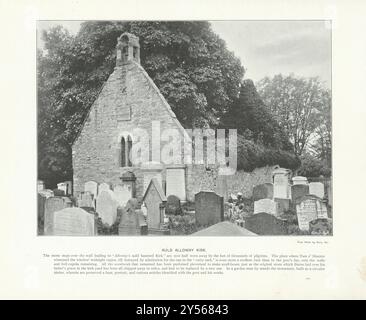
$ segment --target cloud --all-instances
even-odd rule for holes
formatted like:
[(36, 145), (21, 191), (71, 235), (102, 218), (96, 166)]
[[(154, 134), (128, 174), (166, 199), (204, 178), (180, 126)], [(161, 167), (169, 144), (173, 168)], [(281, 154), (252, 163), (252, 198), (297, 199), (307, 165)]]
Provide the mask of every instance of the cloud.
[(228, 48), (234, 51), (236, 55), (240, 57), (245, 67), (248, 71), (246, 77), (252, 78), (257, 81), (266, 76), (272, 76), (278, 73), (288, 74), (293, 73), (299, 76), (311, 77), (317, 76), (329, 86), (331, 81), (331, 34), (324, 21), (212, 21), (213, 30), (226, 40)]

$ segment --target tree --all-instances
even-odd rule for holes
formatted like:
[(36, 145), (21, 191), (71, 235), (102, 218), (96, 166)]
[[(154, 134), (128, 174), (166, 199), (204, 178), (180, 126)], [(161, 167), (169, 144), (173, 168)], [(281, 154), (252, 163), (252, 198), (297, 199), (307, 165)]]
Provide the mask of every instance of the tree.
[(155, 82), (182, 124), (186, 127), (218, 127), (223, 114), (227, 111), (238, 97), (240, 84), (245, 72), (238, 58), (226, 48), (225, 42), (212, 31), (209, 22), (135, 22), (85, 22), (76, 36), (72, 36), (63, 28), (57, 27), (44, 32), (43, 37), (46, 50), (38, 53), (38, 148), (39, 178), (48, 181), (49, 185), (53, 185), (60, 180), (72, 178), (71, 153), (71, 145), (89, 109), (96, 98), (103, 83), (112, 72), (115, 65), (115, 48), (118, 36), (125, 31), (136, 34), (140, 39), (142, 65)]
[[(296, 77), (292, 75), (286, 77), (280, 74), (270, 78), (266, 77), (258, 83), (259, 92), (264, 102), (280, 125), (284, 129), (294, 146), (294, 151), (297, 156), (301, 156), (314, 141), (318, 139), (319, 129), (325, 125), (330, 130), (330, 121), (327, 126), (324, 122), (328, 116), (330, 111), (330, 93), (321, 84), (317, 78), (304, 78)], [(324, 106), (328, 103), (328, 107)]]
[(288, 151), (292, 151), (293, 147), (285, 133), (264, 104), (252, 80), (247, 79), (242, 82), (239, 97), (232, 106), (230, 110), (223, 116), (223, 122), (225, 127), (230, 127), (237, 128), (238, 134), (249, 140), (251, 140), (266, 147), (277, 149), (282, 149)]

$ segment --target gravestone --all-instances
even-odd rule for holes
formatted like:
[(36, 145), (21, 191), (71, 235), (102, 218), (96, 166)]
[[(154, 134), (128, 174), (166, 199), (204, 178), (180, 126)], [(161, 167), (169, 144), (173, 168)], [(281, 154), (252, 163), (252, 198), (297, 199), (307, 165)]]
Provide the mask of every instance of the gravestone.
[(65, 197), (51, 197), (46, 199), (45, 203), (44, 216), (44, 234), (47, 235), (52, 235), (53, 233), (53, 228), (54, 212), (59, 211), (72, 205), (71, 200)]
[(53, 193), (55, 197), (61, 197), (65, 196), (65, 194), (64, 190), (61, 190), (57, 188), (55, 189), (53, 189)]
[(170, 232), (165, 223), (165, 208), (167, 200), (160, 184), (156, 178), (153, 178), (150, 183), (143, 197), (143, 203), (145, 203), (147, 210), (147, 220), (148, 230), (149, 234), (169, 234)]
[(308, 195), (303, 197), (296, 200), (296, 213), (297, 213), (299, 229), (303, 231), (309, 231), (309, 225), (310, 221), (320, 218), (328, 218), (327, 209), (324, 202), (319, 198), (315, 196)]
[(103, 191), (110, 191), (111, 189), (110, 190), (110, 185), (106, 183), (101, 183), (98, 188), (98, 195)]
[(166, 208), (166, 214), (169, 215), (180, 215), (182, 214), (182, 210), (180, 200), (177, 196), (173, 195), (169, 195), (167, 199)]
[(332, 185), (332, 181), (329, 181), (328, 185), (327, 186), (327, 191), (328, 205), (332, 207), (333, 201)]
[(38, 192), (38, 193), (47, 198), (55, 196), (54, 195), (54, 194), (52, 190), (48, 189), (45, 189)]
[(116, 199), (120, 206), (125, 206), (128, 200), (132, 198), (132, 191), (131, 186), (127, 185), (116, 185), (113, 191)]
[(65, 208), (61, 210), (54, 212), (53, 225), (52, 230), (52, 235), (82, 236), (91, 236), (95, 235), (95, 228), (94, 215), (91, 214), (80, 208), (75, 207), (71, 208)]
[(263, 183), (265, 184), (256, 185), (253, 189), (253, 200), (256, 201), (263, 199), (273, 199), (273, 184), (271, 183)]
[(96, 206), (95, 205), (92, 194), (89, 192), (84, 192), (80, 194), (79, 193), (78, 202), (78, 207), (87, 207), (91, 208)]
[(227, 201), (228, 199), (228, 191), (227, 180), (227, 176), (225, 175), (218, 175), (217, 180), (216, 190), (216, 194), (220, 195), (220, 196), (224, 197), (224, 201)]
[(66, 196), (67, 194), (68, 196), (68, 189), (67, 191), (68, 186), (67, 183), (63, 182), (57, 184), (57, 189), (62, 190)]
[(276, 216), (278, 216), (284, 213), (290, 209), (290, 203), (291, 203), (290, 199), (283, 199), (275, 198), (274, 201), (275, 201), (277, 206), (276, 208), (277, 212), (276, 211)]
[(99, 217), (101, 218), (102, 222), (110, 226), (113, 225), (116, 220), (117, 216), (117, 211), (118, 203), (114, 197), (114, 193), (110, 190), (103, 190), (103, 188), (101, 192), (99, 188), (99, 193), (96, 200), (96, 213), (97, 211)]
[(40, 193), (38, 193), (37, 205), (38, 205), (37, 215), (38, 219), (37, 230), (38, 235), (42, 235), (44, 232), (44, 221), (45, 205), (47, 197), (44, 196)]
[(331, 235), (332, 233), (332, 219), (320, 218), (309, 222), (309, 233), (312, 235)]
[(293, 184), (294, 185), (307, 185), (308, 183), (308, 181), (306, 177), (302, 176), (296, 176), (292, 178)]
[(262, 200), (255, 201), (254, 204), (254, 214), (262, 213), (264, 212), (269, 214), (276, 215), (277, 213), (277, 204), (274, 200), (270, 199), (260, 199)]
[(185, 171), (185, 167), (183, 166), (181, 167), (168, 167), (166, 170), (166, 196), (173, 195), (177, 197), (182, 201), (186, 201), (186, 188)]
[(249, 217), (245, 218), (245, 228), (250, 231), (256, 234), (261, 235), (287, 235), (287, 224), (286, 220), (280, 219), (275, 217), (274, 215), (262, 212)]
[(44, 181), (40, 180), (37, 180), (37, 190), (38, 192), (43, 190), (45, 189), (45, 185)]
[(137, 197), (136, 196), (136, 177), (134, 173), (130, 171), (127, 171), (123, 173), (120, 178), (123, 186), (127, 186), (131, 192), (131, 198)]
[(147, 223), (142, 211), (138, 208), (138, 204), (137, 199), (129, 199), (128, 205), (124, 208), (120, 207), (118, 208), (121, 219), (119, 224), (118, 233), (120, 235), (147, 235)]
[(289, 176), (289, 170), (281, 168), (277, 169), (273, 172), (273, 197), (276, 198), (282, 198), (286, 199), (290, 198)]
[(94, 181), (89, 181), (84, 184), (84, 192), (89, 192), (93, 195), (94, 199), (95, 199), (98, 193), (98, 183)]
[(309, 185), (309, 194), (314, 195), (322, 199), (324, 198), (324, 184), (320, 182), (311, 182)]
[(305, 196), (309, 194), (309, 185), (301, 184), (297, 184), (292, 186), (291, 187), (291, 191), (292, 201), (295, 202), (296, 200), (297, 199)]
[(143, 193), (145, 194), (146, 191), (152, 179), (155, 178), (160, 185), (161, 186), (163, 186), (163, 182), (162, 175), (163, 166), (159, 163), (155, 162), (147, 162), (149, 163), (144, 163), (141, 168), (143, 175)]
[(224, 198), (220, 196), (213, 192), (205, 191), (201, 191), (195, 195), (195, 207), (196, 221), (198, 225), (203, 226), (207, 226), (215, 224), (219, 222), (224, 221)]

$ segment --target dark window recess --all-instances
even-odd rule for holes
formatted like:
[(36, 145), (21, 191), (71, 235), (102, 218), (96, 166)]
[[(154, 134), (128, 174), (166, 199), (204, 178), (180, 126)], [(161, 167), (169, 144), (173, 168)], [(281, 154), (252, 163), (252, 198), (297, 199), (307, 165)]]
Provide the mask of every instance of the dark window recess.
[(128, 136), (127, 139), (124, 137), (122, 137), (121, 142), (120, 159), (120, 163), (121, 167), (132, 167), (132, 163), (130, 159), (130, 154), (132, 147), (132, 140), (130, 136)]

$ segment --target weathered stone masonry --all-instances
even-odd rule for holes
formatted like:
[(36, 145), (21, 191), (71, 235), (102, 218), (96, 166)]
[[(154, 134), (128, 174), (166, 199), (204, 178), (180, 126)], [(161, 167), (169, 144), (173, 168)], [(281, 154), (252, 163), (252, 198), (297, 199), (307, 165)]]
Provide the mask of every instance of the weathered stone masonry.
[[(140, 50), (138, 38), (130, 34), (124, 34), (118, 39), (116, 67), (113, 72), (103, 86), (99, 95), (91, 107), (82, 129), (74, 142), (72, 155), (74, 179), (74, 195), (84, 191), (84, 184), (88, 181), (93, 180), (99, 183), (105, 182), (113, 185), (121, 183), (120, 178), (124, 172), (129, 171), (134, 173), (136, 177), (136, 198), (141, 199), (143, 195), (143, 174), (140, 167), (121, 167), (121, 140), (124, 132), (132, 133), (135, 128), (145, 129), (149, 134), (151, 143), (152, 121), (160, 121), (160, 133), (167, 129), (178, 129), (182, 134), (182, 142), (184, 130), (159, 90), (140, 64)], [(203, 165), (187, 165), (185, 171), (186, 196), (189, 201), (194, 201), (194, 194), (202, 190), (217, 190), (217, 169), (213, 168), (208, 169)], [(252, 173), (239, 172), (232, 176), (227, 177), (227, 192), (233, 192), (241, 191), (246, 196), (251, 196), (252, 187), (257, 183), (271, 182), (270, 168), (255, 169)], [(164, 188), (166, 169), (163, 165), (162, 178)]]

